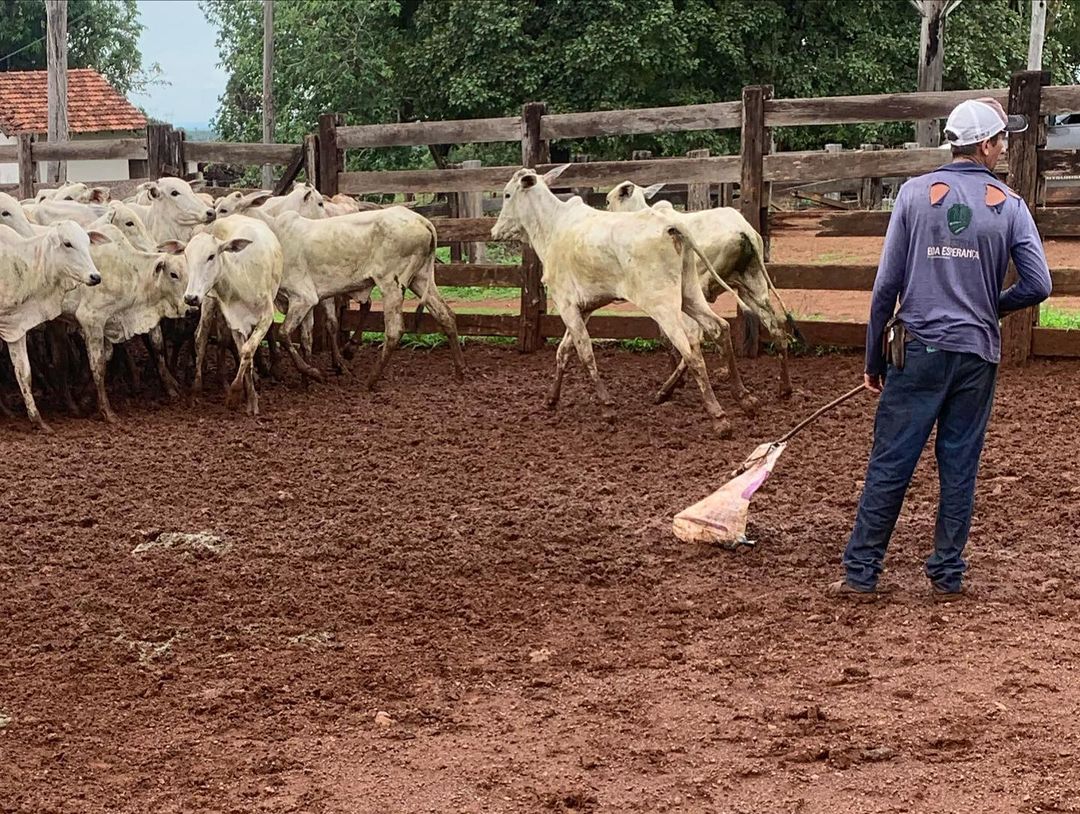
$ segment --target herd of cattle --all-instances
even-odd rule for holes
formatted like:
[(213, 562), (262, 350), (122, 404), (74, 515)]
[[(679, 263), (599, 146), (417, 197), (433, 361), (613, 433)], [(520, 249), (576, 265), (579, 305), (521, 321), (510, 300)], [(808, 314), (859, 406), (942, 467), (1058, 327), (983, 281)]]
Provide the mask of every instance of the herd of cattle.
[[(412, 290), (448, 337), (456, 377), (463, 377), (464, 363), (454, 316), (435, 284), (437, 234), (433, 223), (405, 206), (378, 207), (341, 196), (326, 200), (312, 185), (298, 185), (287, 195), (235, 192), (215, 200), (176, 177), (146, 183), (127, 201), (108, 200), (108, 191), (79, 183), (41, 192), (34, 201), (20, 201), (0, 192), (0, 339), (7, 345), (15, 378), (31, 422), (47, 431), (35, 402), (33, 385), (49, 380), (73, 410), (69, 381), (75, 334), (81, 336), (103, 418), (116, 421), (105, 387), (106, 364), (117, 346), (143, 334), (167, 394), (177, 397), (176, 359), (187, 342), (194, 344), (194, 391), (201, 390), (205, 354), (212, 337), (221, 350), (234, 342), (238, 368), (226, 394), (230, 408), (246, 400), (247, 413), (257, 415), (256, 355), (264, 341), (273, 361), (282, 346), (304, 379), (324, 380), (311, 355), (315, 308), (326, 314), (332, 362), (339, 373), (348, 369), (339, 341), (338, 319), (343, 297), (368, 305), (375, 286), (382, 294), (385, 340), (367, 382), (370, 388), (380, 378), (403, 332), (404, 290)], [(614, 405), (598, 374), (585, 324), (593, 311), (616, 300), (630, 300), (654, 319), (680, 360), (656, 396), (665, 400), (689, 369), (720, 432), (731, 431), (713, 392), (700, 348), (704, 336), (726, 346), (732, 391), (742, 409), (752, 413), (757, 403), (739, 380), (729, 326), (708, 305), (723, 291), (733, 292), (743, 308), (760, 319), (780, 347), (781, 395), (790, 393), (786, 352), (790, 337), (771, 306), (761, 238), (738, 212), (727, 207), (683, 214), (666, 203), (647, 205), (656, 190), (625, 182), (610, 191), (608, 212), (591, 208), (578, 197), (557, 196), (549, 187), (565, 166), (541, 176), (529, 168), (517, 171), (505, 188), (501, 213), (491, 234), (495, 240), (518, 240), (532, 247), (544, 264), (543, 282), (566, 327), (547, 404), (554, 408), (571, 351), (576, 350), (594, 385), (606, 416)], [(49, 376), (31, 370), (31, 356), (50, 367)], [(30, 354), (36, 336), (45, 350)], [(284, 322), (275, 325), (275, 311), (284, 313)], [(0, 410), (11, 415), (0, 392)]]

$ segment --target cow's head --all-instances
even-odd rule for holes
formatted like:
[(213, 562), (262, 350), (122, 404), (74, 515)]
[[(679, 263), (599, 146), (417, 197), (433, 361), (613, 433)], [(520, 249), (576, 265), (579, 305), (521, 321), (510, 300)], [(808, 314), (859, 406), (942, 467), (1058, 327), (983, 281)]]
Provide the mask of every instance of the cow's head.
[(217, 281), (223, 269), (222, 259), (223, 255), (241, 252), (254, 241), (246, 238), (235, 238), (223, 241), (207, 231), (193, 236), (187, 244), (174, 240), (167, 241), (159, 245), (158, 250), (173, 255), (183, 255), (186, 262), (187, 282), (183, 299), (186, 304), (193, 308), (200, 307), (206, 296)]
[(96, 230), (86, 231), (74, 221), (65, 220), (54, 223), (46, 233), (43, 256), (47, 265), (51, 267), (58, 273), (84, 285), (95, 286), (101, 282), (101, 277), (90, 254), (90, 244), (103, 244), (112, 242), (108, 236)]
[(656, 184), (643, 188), (630, 181), (626, 181), (618, 185), (607, 194), (608, 211), (623, 212), (639, 211), (648, 207), (647, 200), (652, 198), (665, 185), (662, 183)]
[(147, 183), (145, 187), (151, 206), (160, 208), (169, 220), (181, 226), (192, 226), (202, 223), (212, 222), (216, 216), (215, 210), (198, 198), (186, 181), (178, 178), (167, 177)]
[(538, 175), (533, 169), (523, 168), (516, 171), (504, 188), (502, 206), (498, 220), (492, 230), (492, 239), (497, 240), (526, 240), (530, 229), (536, 217), (536, 203), (544, 196), (551, 196), (548, 185), (566, 170), (571, 165), (565, 164), (551, 170), (543, 176)]
[(154, 243), (138, 214), (122, 201), (110, 201), (107, 218), (108, 222), (115, 226), (136, 249), (142, 251), (153, 251)]
[(23, 237), (33, 237), (35, 233), (20, 203), (11, 196), (5, 193), (0, 193), (0, 224), (10, 228)]
[(286, 196), (279, 211), (296, 211), (303, 217), (315, 219), (322, 219), (328, 217), (325, 208), (325, 201), (320, 192), (312, 185), (306, 183), (302, 185), (296, 185), (292, 191)]

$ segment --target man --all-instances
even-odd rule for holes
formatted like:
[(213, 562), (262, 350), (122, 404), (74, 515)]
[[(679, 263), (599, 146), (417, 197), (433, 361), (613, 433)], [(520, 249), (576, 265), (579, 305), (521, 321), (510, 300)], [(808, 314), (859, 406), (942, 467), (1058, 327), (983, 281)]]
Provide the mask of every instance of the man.
[[(962, 557), (970, 527), (978, 465), (993, 398), (1000, 352), (1000, 316), (1037, 304), (1050, 295), (1051, 281), (1041, 240), (1025, 202), (991, 173), (1006, 147), (1007, 133), (1026, 130), (1024, 116), (1007, 116), (995, 100), (962, 101), (948, 117), (944, 132), (952, 150), (953, 162), (904, 184), (897, 196), (875, 282), (867, 335), (865, 385), (880, 397), (875, 424), (873, 447), (854, 526), (843, 557), (846, 578), (829, 586), (833, 594), (873, 597), (888, 544), (914, 469), (935, 424), (940, 496), (933, 552), (924, 566), (936, 597), (953, 598), (961, 594), (966, 564)], [(1003, 292), (1002, 287), (1010, 255), (1018, 271), (1018, 282)], [(904, 342), (886, 357), (886, 333)], [(890, 321), (899, 297), (899, 326)]]

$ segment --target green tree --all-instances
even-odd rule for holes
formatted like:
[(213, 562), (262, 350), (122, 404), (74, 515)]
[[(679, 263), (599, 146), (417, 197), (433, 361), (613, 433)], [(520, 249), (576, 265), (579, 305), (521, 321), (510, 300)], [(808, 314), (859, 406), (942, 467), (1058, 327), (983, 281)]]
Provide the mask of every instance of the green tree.
[[(156, 80), (160, 72), (156, 63), (145, 67), (138, 46), (139, 35), (142, 30), (136, 0), (69, 0), (68, 13), (69, 65), (76, 68), (91, 67), (99, 71), (122, 93), (143, 89)], [(39, 0), (0, 0), (0, 70), (21, 70), (42, 69), (46, 68), (46, 16), (44, 3)]]
[[(675, 105), (738, 99), (745, 84), (773, 84), (775, 97), (806, 97), (911, 91), (916, 84), (920, 18), (906, 0), (573, 0), (285, 0), (278, 0), (275, 13), (277, 61), (275, 76), (280, 135), (294, 140), (313, 129), (319, 112), (342, 111), (350, 123), (515, 115), (526, 100), (545, 100), (553, 112)], [(1029, 7), (1027, 0), (965, 0), (947, 20), (944, 84), (946, 88), (1001, 87), (1026, 60)], [(217, 123), (228, 137), (256, 139), (259, 132), (261, 17), (257, 0), (203, 0), (218, 29), (222, 63), (230, 66), (231, 80)], [(659, 154), (677, 154), (698, 146), (721, 152), (737, 147), (737, 131), (600, 139), (557, 146), (604, 156), (625, 157), (630, 149), (650, 149)], [(899, 143), (913, 136), (909, 123), (783, 128), (774, 133), (781, 149), (811, 149), (829, 141)], [(1044, 62), (1056, 82), (1074, 82), (1080, 62), (1080, 29), (1074, 0), (1052, 0)], [(423, 149), (361, 153), (354, 161), (367, 167), (394, 166), (431, 159)], [(513, 162), (519, 154), (515, 145), (465, 145), (454, 156)]]

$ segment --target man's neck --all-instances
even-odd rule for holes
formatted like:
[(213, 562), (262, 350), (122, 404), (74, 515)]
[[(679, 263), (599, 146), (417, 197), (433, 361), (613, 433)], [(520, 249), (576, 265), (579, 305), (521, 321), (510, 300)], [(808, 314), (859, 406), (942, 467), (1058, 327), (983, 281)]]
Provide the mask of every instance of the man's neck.
[(984, 160), (979, 156), (957, 156), (952, 160), (956, 163), (964, 162), (974, 164), (989, 170), (993, 172), (993, 168)]

